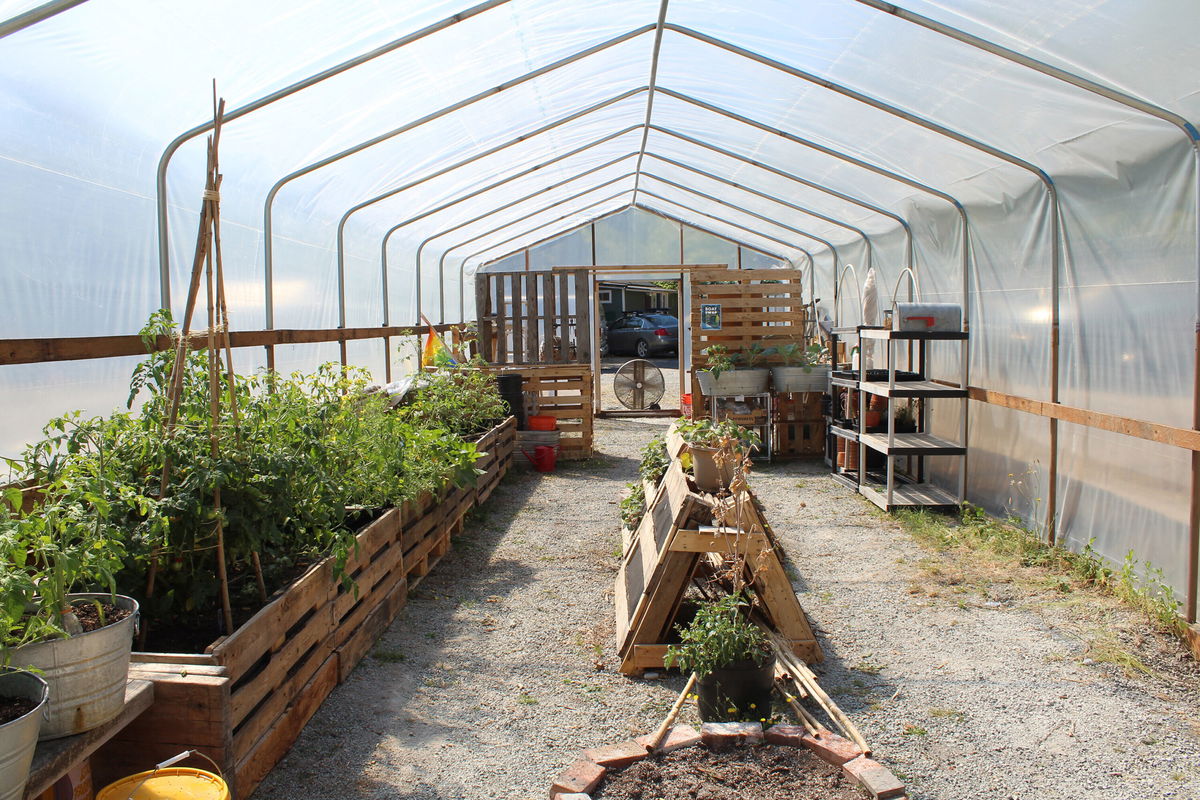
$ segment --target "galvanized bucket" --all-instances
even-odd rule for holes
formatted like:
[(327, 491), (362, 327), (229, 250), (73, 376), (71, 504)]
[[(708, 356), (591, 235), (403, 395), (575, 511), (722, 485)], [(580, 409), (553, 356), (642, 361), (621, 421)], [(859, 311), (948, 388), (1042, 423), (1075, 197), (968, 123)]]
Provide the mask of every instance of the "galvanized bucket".
[(32, 673), (12, 668), (0, 668), (0, 696), (19, 697), (37, 702), (37, 707), (25, 715), (0, 726), (0, 800), (22, 800), (30, 766), (37, 745), (39, 729), (43, 721), (48, 700), (48, 689), (46, 681)]
[(716, 379), (709, 370), (699, 370), (695, 373), (702, 392), (705, 396), (739, 396), (762, 393), (766, 391), (770, 373), (768, 368), (724, 370)]
[(828, 389), (829, 371), (828, 365), (818, 365), (807, 368), (798, 366), (777, 366), (771, 368), (774, 391), (782, 393), (793, 393), (824, 392)]
[(22, 667), (35, 667), (40, 670), (49, 685), (49, 707), (47, 721), (42, 727), (40, 738), (44, 740), (64, 737), (93, 729), (115, 718), (123, 708), (132, 643), (137, 624), (138, 604), (131, 597), (101, 593), (85, 594), (68, 594), (67, 601), (94, 600), (113, 603), (132, 612), (125, 619), (97, 630), (69, 637), (25, 645), (12, 651), (12, 664)]

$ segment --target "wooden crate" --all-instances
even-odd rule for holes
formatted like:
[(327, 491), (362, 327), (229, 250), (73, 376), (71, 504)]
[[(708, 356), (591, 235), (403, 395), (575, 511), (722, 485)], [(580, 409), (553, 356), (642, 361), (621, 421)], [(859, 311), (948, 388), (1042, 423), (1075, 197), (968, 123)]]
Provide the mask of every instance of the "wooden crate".
[(774, 397), (773, 451), (775, 455), (782, 457), (813, 457), (823, 455), (825, 444), (825, 426), (821, 405), (821, 392), (781, 393)]
[(521, 374), (524, 379), (524, 390), (536, 396), (537, 413), (555, 417), (561, 434), (559, 460), (576, 460), (590, 458), (593, 451), (593, 427), (594, 415), (592, 370), (588, 364), (557, 364), (552, 365), (492, 365), (488, 369), (498, 374)]
[(485, 472), (472, 487), (451, 486), (387, 511), (361, 531), (345, 568), (356, 584), (349, 590), (334, 580), (331, 558), (318, 563), (230, 636), (221, 638), (204, 654), (134, 653), (133, 673), (156, 682), (156, 703), (100, 752), (101, 775), (108, 781), (135, 772), (188, 748), (199, 748), (219, 763), (236, 797), (246, 798), (280, 760), (333, 688), (345, 679), (403, 607), (409, 592), (449, 550), (451, 537), (462, 530), (464, 514), (492, 493), (511, 464), (516, 421), (511, 417), (479, 440), (479, 448), (489, 454), (478, 463)]

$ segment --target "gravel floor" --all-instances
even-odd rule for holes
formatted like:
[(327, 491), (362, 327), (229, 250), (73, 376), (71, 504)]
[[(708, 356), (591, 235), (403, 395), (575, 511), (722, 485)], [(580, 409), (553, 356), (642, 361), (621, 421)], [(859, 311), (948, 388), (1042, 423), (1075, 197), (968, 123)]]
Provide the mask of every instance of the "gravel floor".
[[(753, 482), (795, 568), (795, 586), (826, 650), (822, 682), (860, 726), (881, 760), (910, 784), (912, 800), (971, 798), (1200, 798), (1200, 685), (1193, 662), (1180, 660), (1173, 645), (1138, 635), (1139, 621), (1094, 597), (1072, 604), (1010, 581), (957, 580), (954, 557), (932, 554), (862, 499), (834, 483), (813, 463), (789, 462), (763, 467)], [(679, 676), (637, 681), (616, 674), (612, 592), (619, 545), (616, 505), (624, 484), (636, 475), (637, 449), (666, 427), (667, 420), (596, 420), (598, 457), (543, 477), (515, 471), (415, 594), (374, 650), (316, 714), (293, 749), (256, 792), (257, 798), (305, 798), (544, 799), (547, 784), (582, 749), (653, 729), (683, 685)], [(1111, 622), (1156, 674), (1129, 678), (1108, 661), (1088, 657), (1103, 622)]]

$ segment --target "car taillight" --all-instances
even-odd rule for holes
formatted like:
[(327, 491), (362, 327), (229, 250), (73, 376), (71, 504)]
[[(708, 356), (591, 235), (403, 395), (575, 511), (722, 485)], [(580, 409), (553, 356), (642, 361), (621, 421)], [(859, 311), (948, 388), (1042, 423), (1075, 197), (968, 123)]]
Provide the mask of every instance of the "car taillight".
[(654, 331), (655, 336), (668, 336), (668, 331), (664, 328), (660, 328)]

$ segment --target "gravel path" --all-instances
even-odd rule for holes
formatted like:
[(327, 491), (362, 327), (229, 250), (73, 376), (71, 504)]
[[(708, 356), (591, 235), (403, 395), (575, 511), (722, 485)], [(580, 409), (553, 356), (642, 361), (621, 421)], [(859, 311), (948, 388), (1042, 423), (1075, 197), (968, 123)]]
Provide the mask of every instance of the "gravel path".
[[(1128, 678), (1109, 662), (1089, 658), (1100, 622), (1112, 622), (1125, 636), (1141, 627), (1136, 619), (1093, 597), (1073, 604), (1010, 582), (956, 581), (955, 561), (922, 548), (892, 520), (829, 479), (815, 463), (791, 462), (763, 467), (753, 482), (796, 570), (795, 586), (827, 653), (822, 682), (861, 726), (879, 759), (909, 782), (913, 800), (984, 798), (1200, 798), (1200, 692), (1193, 662), (1174, 659), (1175, 650), (1151, 637), (1133, 642), (1141, 651), (1164, 648), (1153, 663), (1157, 676)], [(259, 799), (324, 798), (543, 799), (548, 782), (584, 748), (652, 730), (683, 686), (679, 676), (637, 681), (616, 674), (612, 592), (619, 545), (616, 501), (636, 472), (637, 452), (668, 420), (596, 420), (598, 456), (543, 478), (520, 469), (509, 477), (439, 566), (427, 577), (375, 649), (317, 713), (295, 746), (255, 794)]]

